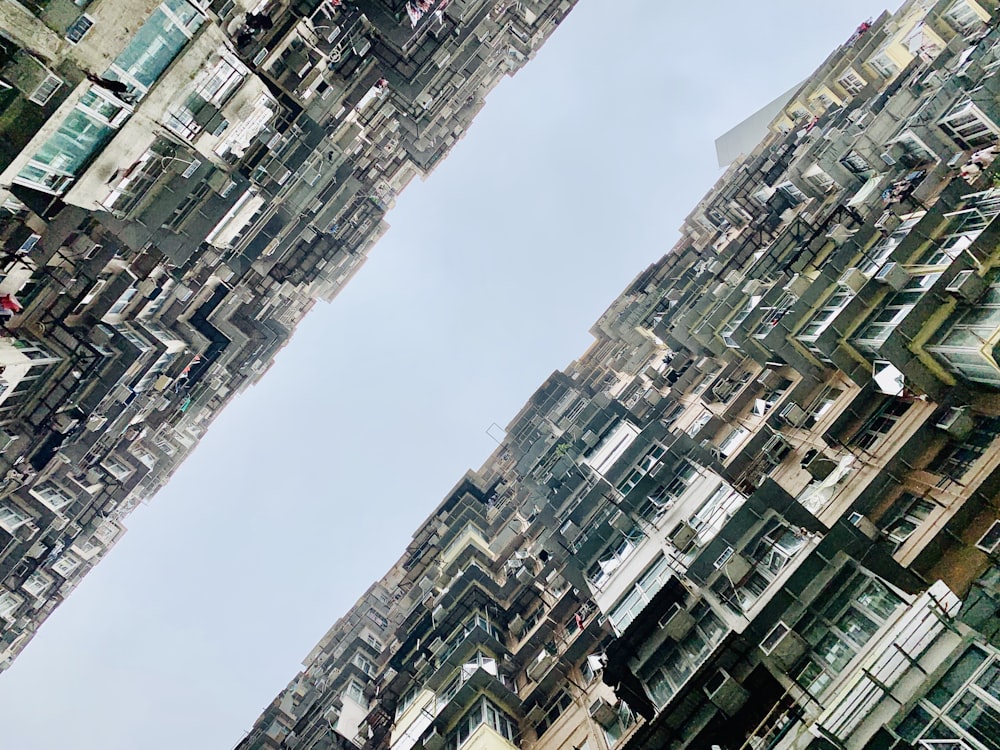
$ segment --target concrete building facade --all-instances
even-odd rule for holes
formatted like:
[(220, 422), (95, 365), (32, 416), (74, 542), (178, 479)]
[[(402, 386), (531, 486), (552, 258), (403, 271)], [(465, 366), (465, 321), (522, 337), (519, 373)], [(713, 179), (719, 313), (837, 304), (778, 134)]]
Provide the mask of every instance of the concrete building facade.
[(478, 470), (470, 471), (424, 521), (400, 559), (327, 634), (238, 745), (239, 750), (287, 748), (389, 750), (636, 750), (644, 748), (986, 750), (1000, 748), (998, 604), (1000, 386), (996, 151), (1000, 106), (995, 80), (1000, 58), (995, 2), (909, 0), (900, 9), (863, 23), (787, 101), (759, 145), (732, 166), (686, 218), (677, 245), (630, 284), (593, 326), (594, 343), (578, 360), (546, 380), (509, 424), (499, 447)]

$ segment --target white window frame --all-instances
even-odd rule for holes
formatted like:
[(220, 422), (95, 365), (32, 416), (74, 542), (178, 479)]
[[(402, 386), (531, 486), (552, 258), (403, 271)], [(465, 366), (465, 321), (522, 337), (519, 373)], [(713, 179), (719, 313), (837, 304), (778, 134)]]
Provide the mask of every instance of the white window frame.
[(857, 95), (868, 85), (864, 78), (851, 68), (848, 68), (836, 82), (850, 95)]
[(39, 84), (28, 98), (29, 101), (40, 106), (46, 105), (60, 88), (64, 85), (62, 78), (50, 72), (46, 69), (46, 78)]
[(0, 619), (10, 622), (14, 619), (13, 614), (24, 602), (24, 598), (9, 591), (4, 590), (0, 595)]
[(0, 528), (9, 533), (13, 533), (17, 529), (32, 520), (31, 516), (25, 512), (6, 503), (0, 503)]

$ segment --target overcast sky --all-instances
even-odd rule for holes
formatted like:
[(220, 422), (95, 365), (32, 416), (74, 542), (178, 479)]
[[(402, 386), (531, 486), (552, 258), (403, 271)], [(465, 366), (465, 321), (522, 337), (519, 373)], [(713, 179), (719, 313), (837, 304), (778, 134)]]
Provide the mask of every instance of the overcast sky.
[(339, 299), (315, 307), (261, 384), (233, 401), (167, 488), (128, 519), (129, 533), (56, 612), (0, 681), (0, 745), (5, 750), (230, 750), (329, 627), (396, 560), (414, 529), (469, 467), (478, 467), (496, 444), (485, 433), (493, 421), (504, 426), (548, 374), (568, 364), (590, 344), (589, 327), (632, 278), (674, 244), (681, 220), (718, 177), (713, 139), (808, 74), (860, 24), (886, 6), (870, 0), (673, 3), (662, 0), (583, 0), (524, 71), (498, 86), (466, 137), (426, 182), (412, 184), (389, 217), (392, 228)]

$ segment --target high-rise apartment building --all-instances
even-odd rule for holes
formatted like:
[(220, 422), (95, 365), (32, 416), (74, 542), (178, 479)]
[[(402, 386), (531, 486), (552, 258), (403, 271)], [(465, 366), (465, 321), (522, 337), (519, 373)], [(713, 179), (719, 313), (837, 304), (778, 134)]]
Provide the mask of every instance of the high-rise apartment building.
[(358, 270), (386, 227), (385, 214), (411, 179), (428, 175), (466, 131), (494, 85), (523, 66), (575, 4), (575, 0), (409, 0), (276, 0), (250, 3), (200, 0), (3, 0), (0, 4), (0, 261), (0, 603), (0, 670), (8, 666), (48, 615), (121, 536), (128, 512), (162, 485), (234, 394), (259, 379), (315, 299), (332, 299)]
[(909, 0), (897, 11), (863, 23), (791, 97), (754, 151), (733, 164), (687, 218), (676, 246), (631, 283), (593, 326), (594, 343), (577, 361), (549, 377), (507, 427), (504, 440), (479, 470), (469, 472), (431, 513), (397, 562), (315, 646), (298, 674), (264, 711), (237, 749), (375, 750), (637, 750), (649, 748), (845, 750), (1000, 750), (1000, 359), (1000, 162), (1000, 33), (992, 23), (998, 4), (984, 0)]

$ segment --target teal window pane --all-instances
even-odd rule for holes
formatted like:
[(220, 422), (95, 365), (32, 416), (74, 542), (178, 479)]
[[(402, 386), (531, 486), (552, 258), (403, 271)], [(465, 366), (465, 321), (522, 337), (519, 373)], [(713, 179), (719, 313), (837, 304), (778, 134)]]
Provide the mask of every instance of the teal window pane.
[[(113, 66), (125, 72), (147, 89), (156, 81), (188, 41), (188, 35), (170, 19), (161, 9), (157, 8), (123, 51), (114, 61)], [(113, 75), (114, 71), (109, 71), (109, 75)]]
[(949, 717), (955, 721), (969, 734), (989, 750), (1000, 750), (1000, 713), (971, 693), (967, 693), (960, 700), (949, 712)]
[(986, 659), (986, 653), (977, 648), (971, 648), (950, 668), (927, 695), (927, 699), (936, 706), (943, 707), (971, 677)]
[(65, 172), (75, 174), (108, 139), (114, 131), (114, 129), (79, 110), (73, 110), (55, 133), (48, 140), (34, 156), (34, 160)]

